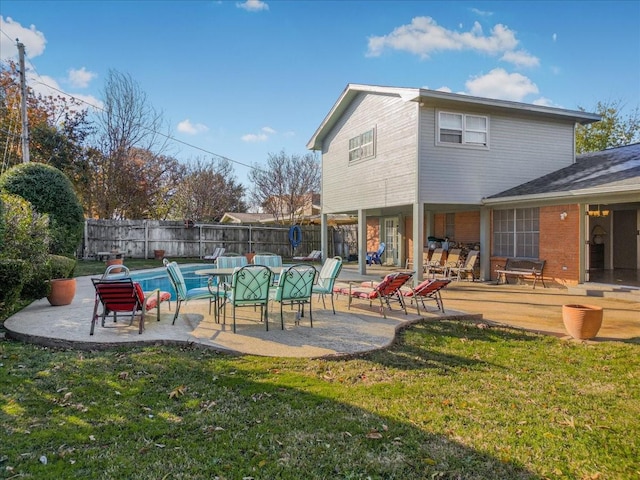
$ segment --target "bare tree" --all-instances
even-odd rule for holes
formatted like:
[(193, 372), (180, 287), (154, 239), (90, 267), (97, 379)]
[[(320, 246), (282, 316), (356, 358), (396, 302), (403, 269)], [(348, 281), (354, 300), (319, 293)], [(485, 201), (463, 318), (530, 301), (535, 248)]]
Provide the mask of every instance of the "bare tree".
[[(104, 106), (97, 114), (98, 137), (96, 152), (90, 157), (94, 165), (93, 173), (99, 177), (94, 179), (95, 183), (102, 186), (94, 194), (92, 209), (100, 218), (132, 218), (152, 215), (154, 199), (150, 195), (149, 185), (163, 179), (163, 172), (176, 169), (172, 158), (164, 155), (169, 137), (169, 132), (161, 133), (165, 125), (161, 113), (155, 110), (149, 102), (146, 94), (130, 76), (110, 69), (104, 88), (103, 95)], [(161, 185), (155, 185), (156, 191), (162, 191)], [(171, 164), (163, 166), (163, 161)]]
[(282, 224), (292, 224), (299, 223), (301, 218), (312, 202), (313, 194), (319, 190), (320, 182), (320, 167), (313, 153), (289, 156), (282, 150), (279, 154), (269, 154), (266, 169), (255, 165), (249, 173), (249, 178), (252, 183), (251, 199), (254, 204), (259, 205), (268, 213), (272, 214), (277, 221)]
[(237, 182), (231, 163), (227, 159), (197, 160), (187, 167), (187, 171), (179, 185), (172, 201), (173, 205), (173, 214), (181, 218), (190, 219), (197, 222), (215, 222), (220, 220), (225, 212), (247, 212), (247, 206), (243, 198), (245, 193), (244, 186)]

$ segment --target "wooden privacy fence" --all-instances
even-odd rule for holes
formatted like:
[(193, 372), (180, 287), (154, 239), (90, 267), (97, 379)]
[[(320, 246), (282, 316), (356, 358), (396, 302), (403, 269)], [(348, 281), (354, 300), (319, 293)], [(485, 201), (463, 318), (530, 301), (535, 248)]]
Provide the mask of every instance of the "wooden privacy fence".
[[(78, 253), (81, 258), (93, 258), (100, 252), (107, 252), (117, 250), (129, 258), (153, 258), (157, 250), (164, 250), (164, 255), (170, 257), (201, 258), (209, 254), (217, 247), (224, 247), (226, 251), (238, 254), (268, 252), (287, 257), (302, 255), (321, 248), (321, 227), (314, 225), (302, 226), (302, 242), (294, 251), (289, 241), (289, 227), (240, 224), (188, 224), (178, 221), (132, 220), (86, 220), (83, 242)], [(328, 256), (340, 255), (346, 258), (350, 251), (355, 253), (357, 242), (353, 225), (343, 227), (329, 227)]]

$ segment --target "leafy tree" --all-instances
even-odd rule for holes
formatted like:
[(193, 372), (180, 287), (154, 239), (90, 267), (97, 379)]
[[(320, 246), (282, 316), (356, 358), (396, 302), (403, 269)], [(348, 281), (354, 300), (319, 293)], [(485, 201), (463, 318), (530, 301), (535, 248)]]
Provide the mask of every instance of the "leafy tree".
[[(53, 96), (36, 95), (32, 89), (27, 87), (27, 113), (30, 133), (29, 144), (31, 161), (52, 165), (66, 173), (75, 185), (78, 178), (78, 172), (82, 170), (84, 144), (93, 128), (88, 119), (88, 111), (81, 102), (68, 96), (61, 95)], [(0, 74), (0, 140), (3, 146), (4, 161), (0, 173), (9, 167), (23, 162), (20, 133), (21, 129), (20, 112), (21, 97), (19, 74), (15, 62), (2, 63)]]
[[(640, 112), (637, 106), (626, 118), (621, 114), (622, 106), (620, 100), (598, 103), (594, 111), (602, 117), (601, 121), (585, 125), (578, 125), (576, 129), (576, 153), (582, 153), (598, 151), (610, 148), (628, 145), (640, 141)], [(583, 107), (579, 107), (580, 111), (585, 111)]]
[(282, 224), (294, 224), (299, 222), (304, 213), (304, 209), (310, 206), (312, 202), (313, 194), (319, 190), (320, 180), (320, 166), (313, 154), (295, 155), (289, 156), (282, 150), (279, 154), (269, 154), (266, 169), (255, 165), (249, 173), (249, 178), (253, 185), (251, 192), (251, 199), (256, 205), (260, 205), (266, 212), (272, 214), (277, 221)]
[(36, 211), (42, 214), (50, 214), (50, 230), (51, 236), (50, 253), (58, 254), (73, 257), (82, 237), (84, 222), (83, 211), (69, 179), (59, 170), (54, 167), (34, 162), (30, 162), (15, 166), (6, 171), (0, 178), (0, 189), (20, 196), (31, 203)]
[(175, 194), (172, 200), (173, 206), (173, 214), (179, 218), (191, 219), (197, 222), (215, 222), (220, 220), (225, 212), (247, 212), (247, 206), (243, 199), (245, 192), (244, 186), (237, 182), (231, 163), (225, 159), (207, 161), (198, 158), (194, 163), (188, 166), (186, 174), (177, 187)]

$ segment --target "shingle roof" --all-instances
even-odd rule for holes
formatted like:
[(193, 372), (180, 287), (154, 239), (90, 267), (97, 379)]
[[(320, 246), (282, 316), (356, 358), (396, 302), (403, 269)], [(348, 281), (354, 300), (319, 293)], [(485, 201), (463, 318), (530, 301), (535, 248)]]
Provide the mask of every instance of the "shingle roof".
[(490, 199), (495, 199), (507, 197), (544, 194), (548, 193), (587, 190), (595, 187), (612, 189), (623, 186), (636, 186), (640, 192), (640, 143), (580, 155), (576, 157), (576, 163), (526, 183), (488, 197)]

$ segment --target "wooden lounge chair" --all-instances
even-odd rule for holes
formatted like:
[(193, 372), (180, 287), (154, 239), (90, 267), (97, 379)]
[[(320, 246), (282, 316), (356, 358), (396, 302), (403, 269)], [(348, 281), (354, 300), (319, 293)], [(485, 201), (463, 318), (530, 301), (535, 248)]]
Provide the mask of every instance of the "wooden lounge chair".
[(422, 303), (424, 309), (426, 310), (426, 307), (424, 303), (425, 300), (431, 300), (435, 301), (438, 309), (443, 313), (445, 313), (441, 296), (441, 290), (447, 286), (453, 280), (449, 279), (430, 279), (424, 281), (414, 288), (403, 290), (403, 296), (411, 299), (412, 302), (415, 301), (417, 312), (420, 316), (418, 301)]
[(391, 301), (397, 301), (407, 315), (406, 306), (400, 289), (413, 277), (413, 273), (407, 272), (397, 272), (386, 275), (384, 279), (379, 283), (368, 286), (369, 282), (365, 282), (359, 286), (355, 286), (350, 284), (348, 288), (342, 288), (339, 292), (349, 296), (349, 300), (348, 307), (351, 308), (352, 300), (358, 298), (368, 300), (371, 307), (373, 301), (377, 299), (380, 301), (380, 312), (386, 319), (386, 315), (384, 311), (385, 305), (391, 310)]
[(466, 258), (464, 262), (461, 266), (457, 267), (452, 267), (448, 270), (451, 277), (455, 276), (456, 280), (459, 281), (462, 275), (466, 276), (471, 273), (472, 281), (475, 281), (475, 265), (479, 257), (479, 251), (475, 250), (468, 251), (468, 253)]

